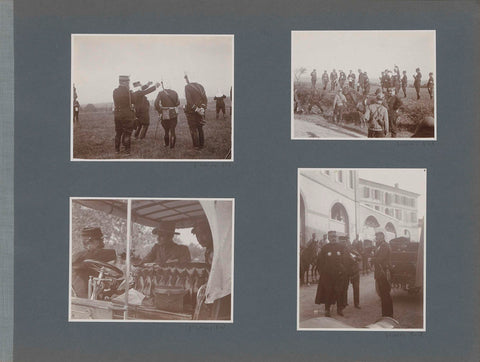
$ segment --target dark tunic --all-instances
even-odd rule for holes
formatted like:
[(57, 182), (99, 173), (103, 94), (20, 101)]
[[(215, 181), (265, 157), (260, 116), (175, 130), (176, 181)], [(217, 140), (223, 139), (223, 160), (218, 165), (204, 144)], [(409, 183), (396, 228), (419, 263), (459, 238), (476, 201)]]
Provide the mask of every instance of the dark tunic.
[(89, 259), (104, 262), (114, 261), (116, 258), (116, 253), (114, 249), (97, 249), (93, 250), (85, 250), (77, 253), (72, 256), (72, 287), (77, 295), (78, 297), (85, 298), (88, 296), (88, 281), (90, 276), (97, 276), (98, 274), (90, 269), (83, 267), (83, 261)]
[(114, 111), (114, 116), (116, 129), (121, 129), (127, 132), (131, 132), (133, 129), (133, 124), (135, 116), (134, 111), (134, 102), (135, 98), (128, 88), (123, 86), (120, 86), (113, 91)]
[(315, 301), (316, 304), (322, 304), (331, 305), (337, 303), (337, 307), (342, 308), (344, 303), (343, 298), (343, 291), (345, 283), (347, 279), (347, 272), (345, 262), (347, 257), (345, 247), (338, 243), (329, 243), (322, 248), (317, 261), (317, 265), (320, 272), (320, 276)]
[(150, 120), (149, 113), (150, 109), (150, 105), (146, 95), (154, 91), (155, 91), (156, 87), (154, 86), (148, 88), (147, 90), (145, 85), (144, 88), (146, 89), (139, 90), (133, 93), (134, 100), (135, 102), (135, 106), (136, 116), (140, 124), (149, 124)]
[(185, 110), (186, 113), (196, 113), (194, 108), (207, 108), (207, 104), (208, 102), (206, 94), (203, 86), (197, 83), (190, 83), (185, 86), (186, 105)]
[(142, 263), (150, 263), (152, 262), (157, 264), (162, 265), (168, 262), (187, 263), (191, 261), (190, 253), (188, 247), (184, 245), (179, 245), (173, 242), (171, 242), (164, 245), (155, 244), (150, 252), (146, 255), (142, 261)]

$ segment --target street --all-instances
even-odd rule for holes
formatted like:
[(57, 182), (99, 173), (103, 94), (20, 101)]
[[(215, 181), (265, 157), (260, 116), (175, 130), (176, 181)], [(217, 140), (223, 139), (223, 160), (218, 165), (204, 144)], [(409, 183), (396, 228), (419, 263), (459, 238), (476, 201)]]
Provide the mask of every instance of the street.
[(298, 118), (298, 115), (295, 115), (294, 124), (294, 138), (364, 138), (365, 136), (361, 134), (327, 122), (324, 118), (319, 115), (302, 115), (302, 119)]
[[(332, 313), (331, 317), (354, 328), (362, 328), (373, 323), (381, 318), (381, 306), (380, 299), (376, 293), (373, 272), (367, 275), (361, 275), (360, 280), (360, 310), (353, 307), (353, 290), (350, 283), (348, 294), (348, 305), (344, 311), (344, 317), (337, 315), (335, 305), (331, 309)], [(411, 294), (401, 289), (392, 289), (391, 295), (392, 295), (394, 310), (394, 317), (399, 323), (398, 328), (423, 328), (423, 293), (422, 291), (416, 295)], [(299, 325), (302, 329), (302, 322), (312, 318), (320, 317), (324, 317), (324, 305), (316, 305), (314, 301), (317, 287), (317, 283), (313, 283), (309, 286), (301, 286), (299, 294)]]

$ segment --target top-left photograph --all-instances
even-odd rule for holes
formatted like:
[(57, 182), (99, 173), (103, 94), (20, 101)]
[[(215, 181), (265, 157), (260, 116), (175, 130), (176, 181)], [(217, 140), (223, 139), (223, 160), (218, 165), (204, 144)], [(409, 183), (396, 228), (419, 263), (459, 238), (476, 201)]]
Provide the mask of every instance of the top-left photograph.
[(234, 100), (234, 35), (90, 34), (71, 34), (71, 161), (233, 161)]

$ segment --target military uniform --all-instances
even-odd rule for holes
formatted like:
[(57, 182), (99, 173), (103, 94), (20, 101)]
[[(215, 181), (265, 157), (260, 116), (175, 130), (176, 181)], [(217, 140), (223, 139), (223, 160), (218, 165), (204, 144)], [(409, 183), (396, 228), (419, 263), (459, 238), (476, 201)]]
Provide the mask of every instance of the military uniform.
[(165, 146), (169, 146), (174, 149), (176, 141), (176, 135), (175, 131), (178, 119), (176, 107), (180, 104), (177, 92), (173, 90), (169, 89), (165, 89), (159, 92), (154, 103), (155, 108), (159, 114), (161, 118), (161, 124), (164, 130), (164, 142)]
[(387, 99), (388, 111), (389, 128), (391, 135), (392, 138), (396, 138), (397, 128), (397, 120), (398, 116), (397, 112), (398, 110), (403, 104), (399, 97), (396, 95), (392, 95)]
[(430, 97), (430, 99), (433, 99), (434, 83), (433, 75), (429, 75), (429, 78), (427, 83), (427, 87)]
[(156, 86), (147, 87), (149, 85), (144, 85), (141, 90), (139, 90), (133, 93), (135, 104), (136, 119), (138, 123), (136, 129), (134, 136), (141, 139), (145, 138), (146, 133), (148, 129), (150, 122), (150, 104), (146, 96), (147, 94), (151, 93), (156, 90)]
[(386, 241), (382, 241), (377, 247), (373, 258), (374, 270), (374, 275), (376, 286), (377, 292), (381, 299), (382, 311), (382, 316), (393, 317), (393, 302), (390, 294), (391, 288), (390, 282), (388, 279), (387, 275), (390, 264), (390, 258), (391, 250), (389, 245)]
[(333, 70), (330, 74), (331, 90), (332, 91), (334, 91), (336, 88), (337, 81), (338, 77), (337, 73), (334, 71)]
[(404, 94), (405, 99), (406, 97), (406, 90), (408, 81), (407, 76), (405, 73), (401, 79), (401, 82), (402, 90)]
[(311, 72), (311, 79), (312, 87), (314, 90), (316, 86), (317, 76), (316, 70), (315, 70)]
[(356, 77), (354, 73), (350, 73), (348, 76), (349, 87), (353, 89), (355, 89), (355, 85)]
[[(120, 152), (120, 145), (122, 142), (128, 154), (130, 152), (131, 142), (130, 138), (133, 131), (135, 115), (134, 106), (134, 98), (132, 93), (126, 85), (119, 85), (113, 92), (114, 109), (115, 135), (115, 148), (116, 152)], [(120, 76), (120, 80), (127, 82), (129, 77), (124, 76)]]
[(217, 120), (220, 112), (221, 110), (222, 112), (223, 117), (225, 120), (225, 104), (224, 100), (226, 97), (226, 96), (222, 94), (222, 95), (219, 94), (214, 97), (214, 99), (216, 102), (216, 118)]
[(325, 304), (325, 311), (329, 314), (331, 305), (337, 304), (337, 312), (341, 312), (345, 306), (343, 293), (346, 280), (347, 280), (347, 272), (345, 263), (346, 251), (345, 247), (336, 242), (331, 242), (322, 247), (317, 262), (320, 273), (320, 278), (318, 284), (315, 300), (315, 304)]
[(381, 104), (377, 102), (367, 106), (365, 114), (365, 119), (368, 124), (368, 138), (383, 138), (388, 132), (388, 126), (389, 128), (388, 119), (388, 113), (386, 108)]
[(417, 95), (417, 100), (420, 99), (420, 94), (421, 80), (422, 76), (419, 70), (417, 70), (417, 72), (414, 76), (414, 85)]
[(344, 72), (343, 71), (339, 73), (339, 85), (342, 90), (343, 88), (346, 80), (346, 76)]
[(73, 122), (76, 123), (79, 121), (79, 112), (80, 106), (78, 101), (75, 101), (73, 107)]
[(185, 111), (192, 139), (193, 147), (199, 149), (204, 147), (204, 138), (203, 125), (205, 124), (204, 115), (208, 102), (206, 94), (203, 86), (197, 83), (188, 83), (185, 87), (186, 104)]
[(357, 92), (360, 92), (360, 88), (364, 89), (363, 88), (364, 82), (364, 73), (360, 71), (359, 70), (358, 79), (357, 88)]
[(370, 89), (370, 85), (369, 78), (366, 72), (364, 73), (363, 74), (363, 95), (366, 96), (369, 94)]
[(325, 71), (322, 76), (323, 90), (326, 90), (329, 80), (329, 78), (327, 72)]
[(346, 106), (347, 102), (345, 95), (341, 92), (339, 91), (335, 96), (333, 106), (333, 119), (334, 123), (338, 123), (342, 122), (343, 118), (343, 113)]

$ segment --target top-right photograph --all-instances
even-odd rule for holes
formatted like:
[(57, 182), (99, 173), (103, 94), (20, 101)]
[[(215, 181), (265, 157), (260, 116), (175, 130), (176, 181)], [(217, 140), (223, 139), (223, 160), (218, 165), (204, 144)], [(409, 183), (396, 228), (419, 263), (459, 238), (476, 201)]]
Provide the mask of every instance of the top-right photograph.
[(291, 116), (291, 138), (298, 140), (313, 140), (317, 139), (344, 140), (380, 139), (385, 140), (437, 140), (436, 93), (436, 30), (405, 30), (389, 31), (292, 31), (291, 38), (291, 99), (292, 103)]

